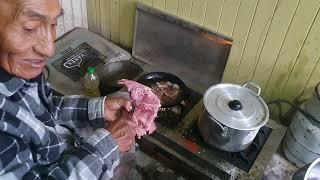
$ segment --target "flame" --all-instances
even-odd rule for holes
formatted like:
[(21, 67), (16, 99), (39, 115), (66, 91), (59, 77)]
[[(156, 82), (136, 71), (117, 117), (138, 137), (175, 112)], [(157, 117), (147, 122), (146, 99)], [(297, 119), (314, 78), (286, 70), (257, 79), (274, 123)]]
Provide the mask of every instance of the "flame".
[(204, 38), (209, 40), (210, 41), (215, 42), (221, 44), (228, 45), (232, 45), (232, 42), (224, 39), (217, 36), (215, 36), (206, 32), (200, 32), (200, 36), (202, 36)]

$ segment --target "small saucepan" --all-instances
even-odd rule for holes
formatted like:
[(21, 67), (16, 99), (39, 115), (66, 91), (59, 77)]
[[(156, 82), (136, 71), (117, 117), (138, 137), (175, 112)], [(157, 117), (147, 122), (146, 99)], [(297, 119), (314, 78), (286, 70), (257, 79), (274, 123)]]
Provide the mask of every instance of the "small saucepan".
[[(145, 85), (149, 87), (159, 96), (161, 103), (161, 107), (164, 108), (168, 108), (173, 107), (179, 104), (188, 96), (189, 92), (187, 87), (183, 81), (181, 79), (174, 75), (169, 73), (163, 72), (150, 72), (152, 73), (145, 74), (140, 77), (137, 81), (138, 82)], [(174, 95), (170, 96), (166, 96), (166, 93), (161, 93), (167, 89), (162, 87), (164, 86), (168, 86), (170, 90), (170, 88), (174, 88), (174, 91), (178, 91), (173, 93)], [(160, 95), (158, 90), (162, 91), (161, 92)]]

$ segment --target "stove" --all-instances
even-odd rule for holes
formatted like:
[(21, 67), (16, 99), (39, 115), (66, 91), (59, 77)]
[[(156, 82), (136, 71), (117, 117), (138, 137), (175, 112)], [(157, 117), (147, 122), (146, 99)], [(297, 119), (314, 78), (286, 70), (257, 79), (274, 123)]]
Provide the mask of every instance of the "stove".
[(177, 107), (172, 108), (165, 111), (160, 111), (156, 120), (157, 130), (150, 135), (142, 137), (138, 142), (140, 149), (166, 166), (186, 176), (191, 179), (195, 178), (208, 179), (258, 179), (263, 177), (265, 169), (273, 154), (276, 150), (285, 132), (285, 128), (271, 120), (263, 127), (259, 131), (252, 144), (246, 149), (240, 152), (227, 152), (208, 146), (203, 140), (199, 132), (197, 124), (198, 118), (203, 108), (201, 94), (191, 89), (192, 94)]
[[(248, 148), (239, 152), (228, 152), (211, 147), (207, 146), (207, 145), (203, 140), (200, 134), (200, 132), (197, 125), (197, 120), (195, 120), (194, 124), (183, 132), (183, 137), (192, 141), (194, 147), (198, 147), (197, 149), (191, 148), (190, 150), (195, 153), (199, 153), (198, 149), (201, 147), (202, 148), (210, 149), (220, 157), (240, 169), (248, 173), (249, 173), (254, 163), (262, 149), (271, 132), (272, 132), (272, 128), (265, 126), (260, 129), (252, 143)], [(210, 163), (210, 159), (207, 159), (208, 163)]]
[(190, 95), (177, 106), (169, 109), (161, 109), (156, 120), (157, 130), (152, 134), (141, 138), (138, 142), (142, 150), (168, 167), (193, 179), (262, 179), (265, 170), (272, 156), (278, 147), (283, 136), (286, 128), (276, 123), (270, 119), (266, 125), (259, 132), (250, 147), (238, 153), (229, 153), (212, 148), (206, 145), (199, 134), (197, 123), (200, 114), (204, 109), (202, 100), (202, 96), (207, 88), (213, 85), (221, 82), (222, 77), (232, 44), (232, 39), (223, 35), (208, 30), (204, 28), (165, 13), (142, 4), (138, 4), (136, 11), (132, 54), (137, 63), (144, 62), (148, 65), (143, 67), (144, 70), (156, 72), (162, 71), (172, 73), (176, 75), (183, 80), (190, 90)]
[[(139, 141), (140, 149), (171, 169), (192, 179), (262, 179), (265, 170), (272, 156), (276, 150), (285, 132), (285, 128), (270, 119), (267, 124), (259, 132), (251, 146), (247, 149), (238, 153), (230, 153), (211, 148), (204, 143), (197, 128), (198, 118), (203, 109), (202, 95), (209, 86), (221, 82), (222, 75), (228, 58), (232, 43), (232, 39), (210, 31), (141, 4), (137, 6), (132, 55), (112, 43), (85, 29), (76, 29), (67, 34), (56, 42), (57, 54), (49, 60), (47, 68), (48, 79), (54, 90), (64, 95), (84, 94), (81, 78), (86, 67), (94, 65), (102, 67), (106, 63), (116, 61), (130, 61), (140, 66), (145, 73), (162, 71), (174, 74), (184, 81), (189, 88), (189, 96), (177, 106), (167, 109), (161, 109), (156, 120), (157, 129), (153, 134), (144, 136)], [(138, 79), (138, 76), (131, 79)]]

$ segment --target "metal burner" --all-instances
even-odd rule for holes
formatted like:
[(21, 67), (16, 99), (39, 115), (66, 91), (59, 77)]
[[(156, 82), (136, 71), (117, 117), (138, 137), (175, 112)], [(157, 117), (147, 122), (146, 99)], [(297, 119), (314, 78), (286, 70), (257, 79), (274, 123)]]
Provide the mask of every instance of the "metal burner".
[(159, 110), (160, 112), (164, 112), (169, 111), (173, 108), (166, 108), (160, 107)]
[(158, 117), (157, 117), (156, 121), (168, 128), (172, 129), (175, 128), (181, 119), (182, 117), (182, 109), (185, 108), (181, 105), (183, 104), (180, 104), (173, 107), (167, 108), (160, 108), (158, 113)]
[(190, 96), (177, 105), (172, 107), (166, 108), (160, 108), (158, 114), (157, 119), (156, 117), (156, 122), (165, 127), (172, 130), (176, 128), (184, 117), (195, 104), (201, 99), (202, 95), (190, 89), (188, 89), (188, 93), (190, 90)]

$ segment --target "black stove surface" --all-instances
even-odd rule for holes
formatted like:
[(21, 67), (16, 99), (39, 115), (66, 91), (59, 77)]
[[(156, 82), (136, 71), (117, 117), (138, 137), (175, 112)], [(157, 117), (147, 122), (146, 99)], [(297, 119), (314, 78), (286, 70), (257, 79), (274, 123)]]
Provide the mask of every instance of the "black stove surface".
[(216, 148), (210, 147), (204, 142), (201, 136), (197, 125), (195, 120), (195, 123), (183, 132), (183, 136), (201, 147), (212, 150), (221, 158), (227, 161), (237, 167), (245, 171), (245, 172), (249, 172), (251, 168), (259, 154), (262, 149), (263, 146), (267, 140), (272, 130), (270, 127), (266, 126), (262, 127), (257, 134), (251, 145), (246, 149), (242, 151), (238, 152), (227, 152)]

